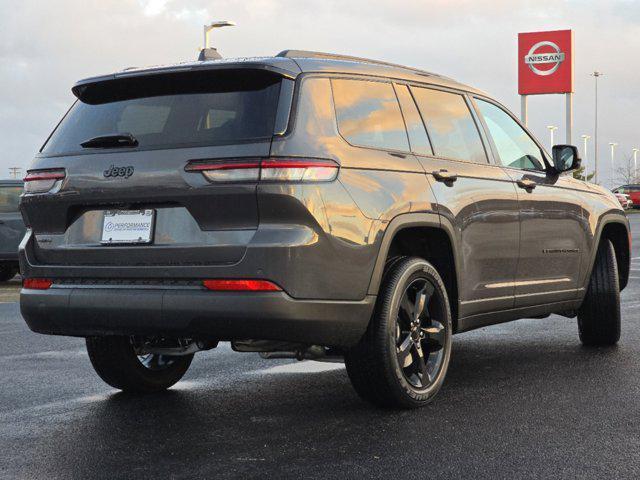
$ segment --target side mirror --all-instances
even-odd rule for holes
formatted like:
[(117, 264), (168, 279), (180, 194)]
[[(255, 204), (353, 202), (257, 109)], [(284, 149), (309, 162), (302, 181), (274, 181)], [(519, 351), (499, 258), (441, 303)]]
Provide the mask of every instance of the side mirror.
[(556, 171), (560, 173), (578, 169), (582, 163), (577, 149), (578, 148), (572, 145), (555, 145), (552, 149), (553, 165)]

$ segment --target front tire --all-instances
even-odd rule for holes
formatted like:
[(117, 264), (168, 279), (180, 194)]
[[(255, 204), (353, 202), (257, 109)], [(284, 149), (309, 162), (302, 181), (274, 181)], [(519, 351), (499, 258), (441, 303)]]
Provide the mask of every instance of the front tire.
[(117, 336), (103, 336), (99, 337), (87, 337), (86, 345), (90, 360), (96, 372), (104, 382), (115, 388), (126, 392), (143, 393), (150, 393), (165, 390), (179, 381), (187, 371), (193, 358), (193, 354), (181, 356), (159, 355), (153, 354), (137, 356), (134, 345), (129, 337)]
[(397, 408), (416, 408), (429, 403), (438, 392), (444, 380), (450, 359), (452, 336), (452, 326), (449, 302), (443, 281), (434, 267), (421, 258), (411, 257), (397, 260), (385, 275), (379, 294), (375, 312), (365, 334), (358, 344), (346, 353), (345, 360), (347, 372), (356, 391), (362, 398), (378, 406)]
[(588, 288), (585, 298), (578, 312), (578, 323), (580, 340), (584, 345), (593, 346), (603, 346), (616, 344), (620, 338), (621, 326), (620, 296), (617, 264), (614, 247), (610, 241), (605, 239), (599, 245)]

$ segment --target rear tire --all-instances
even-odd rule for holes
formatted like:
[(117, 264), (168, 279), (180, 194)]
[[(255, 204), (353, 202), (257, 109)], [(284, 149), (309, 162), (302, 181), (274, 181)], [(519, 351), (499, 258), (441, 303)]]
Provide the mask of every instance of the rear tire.
[(450, 356), (452, 328), (450, 308), (444, 284), (436, 269), (422, 258), (405, 258), (395, 261), (386, 274), (380, 289), (376, 309), (365, 334), (358, 344), (346, 353), (345, 360), (347, 372), (356, 391), (362, 398), (378, 406), (397, 408), (416, 408), (429, 403), (439, 391), (447, 371)]
[(182, 356), (157, 355), (140, 357), (136, 354), (134, 347), (129, 337), (117, 336), (104, 336), (100, 337), (87, 337), (86, 345), (90, 360), (96, 372), (104, 382), (115, 388), (126, 392), (149, 393), (165, 390), (179, 381), (187, 371), (193, 358), (193, 354)]
[(595, 346), (613, 345), (617, 343), (620, 337), (621, 323), (619, 281), (616, 258), (614, 248), (611, 242), (605, 239), (599, 245), (588, 288), (585, 298), (578, 312), (578, 323), (580, 340), (584, 345)]

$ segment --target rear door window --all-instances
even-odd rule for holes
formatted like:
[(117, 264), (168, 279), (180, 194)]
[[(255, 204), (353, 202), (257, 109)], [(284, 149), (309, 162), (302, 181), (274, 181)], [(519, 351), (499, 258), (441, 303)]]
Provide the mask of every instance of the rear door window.
[(41, 151), (45, 154), (63, 154), (91, 150), (82, 148), (80, 144), (90, 139), (102, 136), (132, 134), (138, 142), (138, 149), (183, 146), (230, 144), (269, 138), (273, 135), (281, 78), (276, 75), (237, 70), (218, 72), (206, 71), (167, 75), (154, 75), (101, 82), (89, 85), (54, 132)]
[(436, 156), (485, 164), (488, 162), (485, 150), (476, 124), (464, 97), (459, 94), (419, 87), (411, 87), (412, 91), (421, 114), (424, 121)]
[(424, 155), (432, 155), (433, 153), (424, 125), (413, 98), (407, 85), (395, 85), (396, 91), (400, 103), (406, 126), (412, 152)]
[(341, 134), (352, 145), (388, 150), (409, 151), (409, 146), (404, 123), (393, 87), (391, 83), (345, 79), (332, 79), (332, 84), (338, 127)]

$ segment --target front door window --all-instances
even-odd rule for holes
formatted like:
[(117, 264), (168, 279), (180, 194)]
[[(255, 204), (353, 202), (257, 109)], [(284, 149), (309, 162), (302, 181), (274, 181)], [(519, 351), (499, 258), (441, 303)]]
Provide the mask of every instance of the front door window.
[(534, 170), (541, 171), (546, 169), (542, 151), (526, 132), (512, 117), (499, 107), (491, 103), (477, 99), (477, 104), (496, 146), (500, 160), (503, 166), (526, 170)]

